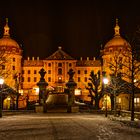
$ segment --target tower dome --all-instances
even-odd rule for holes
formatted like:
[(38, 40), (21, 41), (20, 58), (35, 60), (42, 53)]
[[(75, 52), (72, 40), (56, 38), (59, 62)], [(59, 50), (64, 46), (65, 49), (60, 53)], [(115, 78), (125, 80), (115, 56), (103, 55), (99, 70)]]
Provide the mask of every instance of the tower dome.
[(120, 31), (120, 28), (118, 24), (118, 19), (116, 19), (116, 26), (114, 28), (115, 33), (113, 38), (109, 41), (106, 43), (105, 48), (106, 49), (120, 47), (130, 47), (130, 45), (125, 39), (121, 37), (120, 33), (119, 29)]
[(4, 31), (3, 36), (0, 40), (0, 48), (6, 48), (7, 51), (12, 51), (13, 53), (13, 51), (17, 53), (21, 53), (21, 51), (20, 47), (17, 42), (10, 37), (9, 29), (10, 31), (10, 29), (8, 25), (8, 18), (6, 18), (6, 25), (4, 27)]

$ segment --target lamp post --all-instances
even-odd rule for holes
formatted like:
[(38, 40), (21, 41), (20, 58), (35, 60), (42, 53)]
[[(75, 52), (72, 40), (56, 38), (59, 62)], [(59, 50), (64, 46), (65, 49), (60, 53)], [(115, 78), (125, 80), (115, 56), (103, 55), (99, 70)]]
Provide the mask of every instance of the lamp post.
[[(2, 91), (1, 91), (0, 96), (0, 117), (2, 117)], [(2, 90), (2, 86), (4, 82), (4, 79), (0, 78), (0, 91), (1, 89)]]
[[(105, 104), (105, 117), (107, 117), (107, 95), (106, 93)], [(108, 84), (108, 79), (107, 78), (103, 78), (103, 82), (105, 86), (106, 85)]]

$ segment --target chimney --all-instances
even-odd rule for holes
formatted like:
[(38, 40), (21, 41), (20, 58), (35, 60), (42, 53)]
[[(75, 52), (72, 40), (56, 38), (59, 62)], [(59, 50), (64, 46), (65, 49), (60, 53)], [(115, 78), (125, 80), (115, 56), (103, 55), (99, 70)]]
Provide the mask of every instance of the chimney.
[(37, 60), (39, 60), (39, 57), (37, 57)]
[(82, 61), (82, 57), (80, 57), (81, 62)]
[(34, 61), (34, 57), (32, 57), (33, 62)]
[(94, 62), (96, 59), (94, 56), (93, 58)]
[(27, 57), (28, 62), (30, 59), (30, 57)]
[(89, 57), (87, 57), (87, 60), (89, 60)]

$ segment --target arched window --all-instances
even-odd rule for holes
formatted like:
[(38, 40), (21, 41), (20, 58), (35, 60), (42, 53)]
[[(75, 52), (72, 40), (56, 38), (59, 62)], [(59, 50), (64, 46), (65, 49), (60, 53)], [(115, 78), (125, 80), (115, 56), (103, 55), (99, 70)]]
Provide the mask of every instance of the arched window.
[(58, 75), (62, 75), (62, 68), (59, 68), (58, 71)]

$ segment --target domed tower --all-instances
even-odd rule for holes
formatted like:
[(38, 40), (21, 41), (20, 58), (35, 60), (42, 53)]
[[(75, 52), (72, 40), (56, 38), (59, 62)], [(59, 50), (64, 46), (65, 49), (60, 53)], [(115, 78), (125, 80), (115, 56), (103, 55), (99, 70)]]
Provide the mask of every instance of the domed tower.
[(103, 66), (103, 71), (107, 71), (106, 72), (108, 75), (111, 71), (111, 67), (113, 64), (116, 68), (117, 71), (117, 69), (121, 70), (122, 69), (120, 64), (124, 62), (126, 52), (128, 52), (131, 48), (130, 44), (123, 38), (121, 37), (120, 32), (120, 28), (118, 24), (118, 19), (116, 19), (116, 26), (114, 28), (115, 33), (113, 38), (105, 44), (104, 49), (102, 52)]
[(10, 29), (8, 25), (8, 18), (6, 18), (6, 23), (4, 27), (4, 31), (3, 36), (0, 40), (0, 68), (1, 66), (0, 73), (0, 77), (1, 75), (4, 79), (6, 84), (13, 88), (15, 88), (15, 82), (14, 75), (20, 75), (21, 71), (21, 63), (22, 55), (22, 51), (20, 47), (17, 42), (10, 37), (10, 33), (9, 31)]

